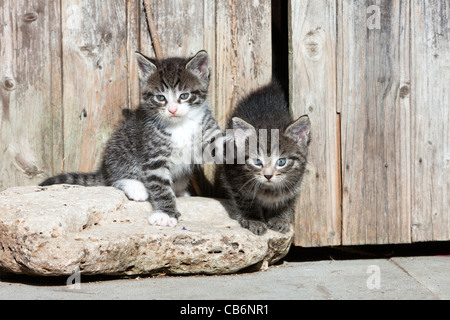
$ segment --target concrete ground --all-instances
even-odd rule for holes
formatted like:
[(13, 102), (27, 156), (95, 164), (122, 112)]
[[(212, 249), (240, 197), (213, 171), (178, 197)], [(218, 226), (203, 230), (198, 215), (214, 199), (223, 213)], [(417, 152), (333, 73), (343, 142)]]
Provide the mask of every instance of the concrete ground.
[(287, 259), (279, 264), (261, 272), (221, 276), (159, 277), (120, 279), (97, 279), (80, 276), (82, 282), (78, 284), (74, 276), (71, 280), (72, 286), (68, 287), (66, 283), (68, 279), (38, 279), (18, 277), (0, 279), (0, 299), (78, 299), (82, 300), (105, 299), (140, 299), (217, 300), (228, 299), (232, 300), (325, 299), (450, 299), (450, 257), (440, 256), (429, 256), (425, 257), (415, 257), (351, 260), (295, 261), (299, 259)]

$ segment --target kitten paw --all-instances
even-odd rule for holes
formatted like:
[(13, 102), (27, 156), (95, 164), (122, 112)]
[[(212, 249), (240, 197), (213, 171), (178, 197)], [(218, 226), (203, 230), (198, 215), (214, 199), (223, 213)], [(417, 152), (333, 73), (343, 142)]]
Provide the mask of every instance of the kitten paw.
[(261, 221), (253, 220), (242, 219), (240, 222), (241, 226), (248, 229), (253, 233), (257, 235), (262, 235), (266, 233), (267, 229), (267, 228), (265, 223)]
[(176, 227), (178, 223), (178, 219), (171, 217), (167, 214), (161, 211), (156, 211), (148, 218), (148, 222), (153, 226), (172, 227)]
[(123, 191), (129, 199), (133, 201), (142, 202), (148, 200), (149, 196), (147, 190), (142, 182), (135, 180), (128, 179), (124, 179), (118, 181), (113, 184), (113, 187), (115, 187)]
[(285, 220), (286, 219), (278, 218), (273, 218), (269, 220), (267, 224), (269, 228), (269, 229), (285, 234), (283, 233), (287, 233), (290, 230), (291, 226), (290, 222)]

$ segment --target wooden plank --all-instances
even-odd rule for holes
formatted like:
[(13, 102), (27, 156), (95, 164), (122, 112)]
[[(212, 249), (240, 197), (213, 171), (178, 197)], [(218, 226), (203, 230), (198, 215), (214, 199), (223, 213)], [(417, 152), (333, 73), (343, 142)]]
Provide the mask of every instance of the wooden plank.
[(137, 51), (141, 51), (141, 13), (141, 4), (144, 1), (138, 0), (127, 0), (127, 53), (128, 75), (128, 95), (129, 107), (132, 109), (136, 109), (140, 103), (140, 93), (138, 71), (135, 52)]
[[(374, 1), (338, 1), (338, 107), (341, 112), (342, 153), (343, 223), (343, 245), (398, 243), (410, 242), (411, 211), (410, 148), (410, 106), (408, 94), (409, 82), (409, 1), (388, 1), (376, 2), (374, 10), (368, 10)], [(378, 23), (373, 15), (381, 12)]]
[[(151, 0), (151, 6), (155, 25), (159, 36), (164, 57), (186, 57), (195, 55), (199, 51), (204, 49), (203, 33), (204, 9), (204, 0), (195, 0), (191, 1), (175, 0), (170, 1), (162, 0)], [(145, 16), (142, 16), (142, 25), (144, 29), (142, 33), (143, 40), (146, 41), (147, 45), (145, 52), (148, 56), (154, 56), (154, 52), (151, 47), (150, 37)]]
[(227, 0), (216, 0), (216, 104), (216, 117), (220, 125), (224, 127), (227, 118), (239, 101), (246, 95), (257, 88), (271, 81), (272, 71), (271, 16), (271, 1), (267, 0), (249, 1)]
[(62, 113), (59, 107), (61, 100), (60, 37), (59, 15), (60, 11), (59, 1), (43, 1), (3, 0), (0, 6), (0, 132), (0, 190), (13, 186), (36, 184), (42, 180), (44, 176), (52, 174), (60, 167), (63, 152), (62, 145)]
[(271, 32), (272, 28), (271, 13), (271, 3), (267, 0), (254, 1), (216, 0), (216, 39), (217, 43), (216, 74), (216, 106), (216, 116), (220, 125), (224, 126), (227, 118), (239, 101), (246, 95), (257, 88), (269, 82), (272, 76), (272, 47)]
[(423, 1), (415, 0), (411, 2), (412, 62), (411, 94), (413, 120), (412, 175), (413, 183), (412, 200), (412, 238), (414, 242), (448, 240), (450, 239), (450, 95), (448, 87), (450, 80), (450, 25), (449, 21), (450, 13), (450, 1)]
[(127, 77), (128, 73), (127, 20), (127, 1), (117, 1), (111, 2), (82, 0), (76, 1), (62, 0), (63, 56), (64, 94), (63, 98), (64, 112), (64, 140), (65, 154), (64, 171), (92, 171), (98, 167), (106, 143), (122, 116), (122, 108), (128, 108), (128, 88)]
[(217, 79), (216, 72), (217, 68), (216, 61), (217, 53), (216, 46), (216, 2), (209, 0), (204, 0), (203, 25), (203, 48), (208, 52), (210, 59), (210, 75), (209, 98), (209, 104), (210, 108), (216, 117), (219, 113), (220, 106), (217, 105), (215, 98), (217, 94), (217, 89), (216, 85)]
[(296, 118), (305, 114), (309, 115), (311, 122), (311, 140), (307, 170), (304, 177), (303, 185), (296, 212), (295, 227), (295, 244), (306, 247), (340, 245), (341, 231), (339, 145), (339, 129), (338, 116), (336, 112), (336, 5), (334, 1), (318, 0), (289, 0), (290, 64), (290, 106), (292, 114)]

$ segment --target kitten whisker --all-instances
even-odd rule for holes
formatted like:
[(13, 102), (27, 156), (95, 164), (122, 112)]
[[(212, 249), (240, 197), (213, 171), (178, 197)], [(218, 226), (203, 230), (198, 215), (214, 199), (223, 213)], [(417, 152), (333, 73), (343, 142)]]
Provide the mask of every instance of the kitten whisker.
[(254, 181), (255, 179), (256, 181), (256, 177), (252, 177), (251, 179), (244, 183), (242, 187), (237, 191), (238, 193), (241, 192), (244, 187), (248, 184)]

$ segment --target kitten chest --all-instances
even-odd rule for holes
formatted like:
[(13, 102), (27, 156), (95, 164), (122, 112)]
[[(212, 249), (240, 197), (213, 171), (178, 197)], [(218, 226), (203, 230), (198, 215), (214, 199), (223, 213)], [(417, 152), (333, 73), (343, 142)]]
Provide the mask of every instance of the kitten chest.
[(185, 120), (184, 122), (171, 129), (171, 137), (172, 149), (170, 170), (173, 178), (180, 178), (192, 174), (193, 162), (193, 156), (196, 134), (201, 131), (201, 124), (192, 120)]

